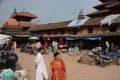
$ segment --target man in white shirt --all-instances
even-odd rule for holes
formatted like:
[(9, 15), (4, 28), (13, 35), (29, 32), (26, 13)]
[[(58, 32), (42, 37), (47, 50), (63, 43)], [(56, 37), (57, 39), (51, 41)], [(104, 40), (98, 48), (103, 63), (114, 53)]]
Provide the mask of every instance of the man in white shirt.
[(109, 46), (109, 42), (107, 40), (105, 43), (106, 47), (106, 50), (105, 53), (106, 51), (105, 55), (108, 55)]
[(44, 61), (43, 57), (44, 56), (40, 55), (44, 53), (44, 48), (42, 47), (41, 46), (38, 50), (38, 52), (36, 56), (35, 60), (36, 74), (36, 80), (43, 80), (45, 78), (47, 80), (48, 79), (48, 75)]

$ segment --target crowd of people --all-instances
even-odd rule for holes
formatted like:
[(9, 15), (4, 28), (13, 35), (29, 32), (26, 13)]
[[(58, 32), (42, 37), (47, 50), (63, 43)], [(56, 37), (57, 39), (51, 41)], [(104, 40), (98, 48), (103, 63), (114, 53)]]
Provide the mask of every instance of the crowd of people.
[(53, 40), (46, 39), (42, 41), (41, 39), (40, 41), (28, 42), (25, 46), (25, 50), (29, 50), (29, 53), (33, 51), (33, 53), (38, 50), (39, 47), (44, 47), (46, 54), (49, 54), (49, 50), (51, 47), (52, 52), (55, 53), (56, 52), (64, 50), (63, 49), (68, 51), (70, 55), (72, 53), (79, 54), (80, 51), (83, 45), (83, 42), (82, 41), (78, 42), (70, 41), (66, 40), (66, 41), (61, 39), (59, 40), (54, 39), (56, 40), (53, 39)]

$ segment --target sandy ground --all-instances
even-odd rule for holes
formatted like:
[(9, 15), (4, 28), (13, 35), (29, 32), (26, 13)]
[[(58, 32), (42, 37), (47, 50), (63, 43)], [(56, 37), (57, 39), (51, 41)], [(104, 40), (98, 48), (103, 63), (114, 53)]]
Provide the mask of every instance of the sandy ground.
[[(67, 54), (65, 54), (65, 53), (61, 55), (61, 58), (64, 59), (65, 63), (66, 61), (67, 69), (67, 80), (120, 80), (120, 64), (119, 66), (114, 64), (110, 64), (110, 65), (106, 67), (102, 67), (94, 65), (90, 65), (79, 63), (77, 61), (79, 58), (79, 56), (72, 57)], [(27, 53), (20, 53), (19, 48), (18, 51), (19, 61), (17, 63), (17, 69), (23, 69), (30, 70), (30, 73), (29, 73), (31, 80), (35, 80), (35, 70), (34, 63), (35, 55), (31, 55)], [(51, 60), (53, 59), (52, 54), (51, 52), (49, 55), (43, 55), (44, 57), (45, 62), (48, 72), (49, 70), (49, 65)]]

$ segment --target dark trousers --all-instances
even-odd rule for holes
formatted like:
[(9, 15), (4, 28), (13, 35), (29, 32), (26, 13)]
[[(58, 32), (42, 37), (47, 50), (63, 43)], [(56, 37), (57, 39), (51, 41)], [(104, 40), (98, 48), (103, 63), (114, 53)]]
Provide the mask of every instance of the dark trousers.
[(13, 60), (7, 60), (6, 63), (6, 68), (9, 68), (13, 70), (14, 72), (16, 67), (16, 62), (13, 58)]

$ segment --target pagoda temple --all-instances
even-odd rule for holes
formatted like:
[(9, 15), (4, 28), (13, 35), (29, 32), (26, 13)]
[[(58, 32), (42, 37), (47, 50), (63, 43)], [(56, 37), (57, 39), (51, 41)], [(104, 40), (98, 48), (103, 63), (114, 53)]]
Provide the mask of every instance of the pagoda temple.
[(35, 15), (28, 12), (24, 9), (20, 12), (17, 12), (16, 8), (14, 8), (14, 10), (10, 18), (7, 20), (6, 21), (4, 24), (4, 26), (2, 28), (2, 33), (9, 35), (11, 35), (13, 38), (13, 40), (17, 41), (18, 45), (20, 43), (25, 43), (28, 39), (29, 36), (30, 38), (31, 32), (30, 34), (29, 28), (36, 26), (37, 24), (31, 22), (31, 20), (37, 18), (37, 16), (35, 16)]
[(98, 10), (98, 11), (88, 14), (87, 16), (92, 17), (96, 17), (107, 16), (111, 14), (119, 14), (120, 13), (119, 9), (120, 11), (120, 1), (118, 0), (99, 0), (103, 3), (102, 4), (94, 6), (94, 8)]
[(84, 27), (88, 27), (91, 28), (91, 29), (93, 32), (91, 36), (99, 36), (103, 37), (103, 42), (102, 40), (103, 44), (105, 40), (106, 42), (106, 40), (110, 42), (108, 43), (114, 43), (116, 45), (120, 45), (119, 40), (120, 42), (120, 0), (98, 0), (101, 1), (101, 4), (100, 4), (93, 7), (94, 8), (98, 10), (87, 15), (87, 16), (91, 18), (84, 24)]

